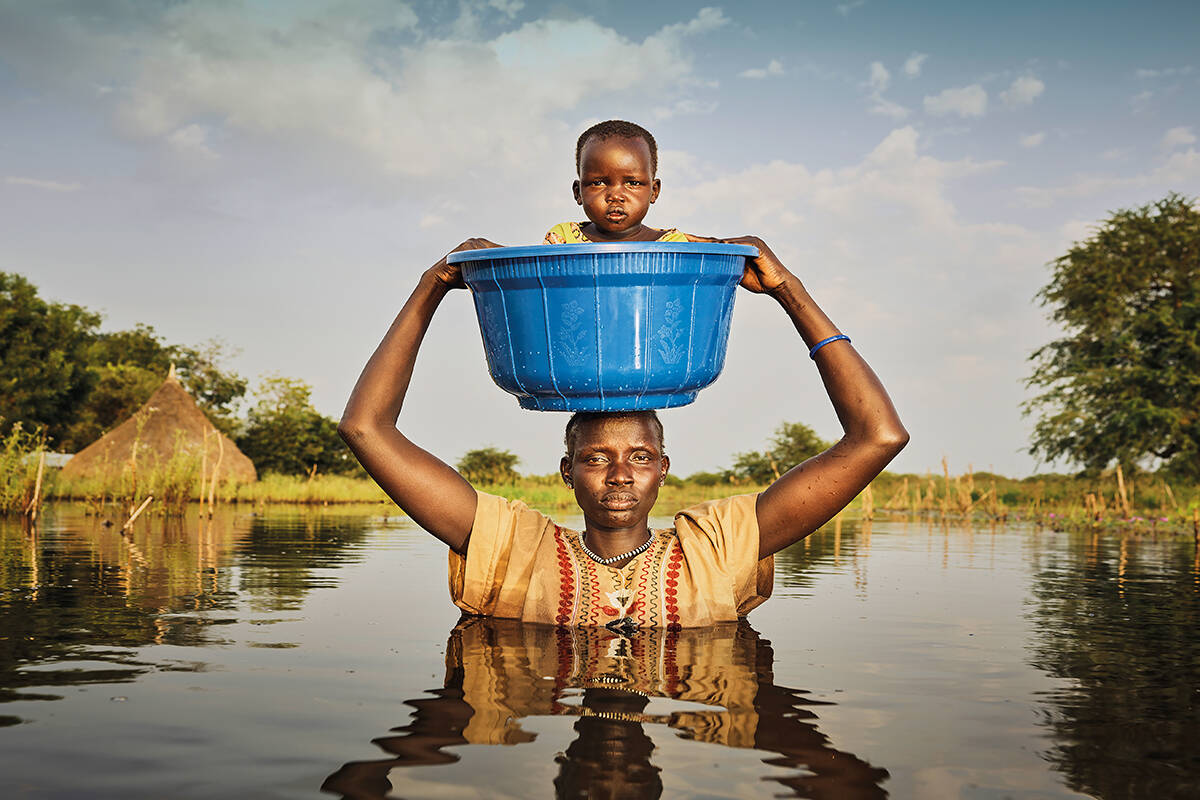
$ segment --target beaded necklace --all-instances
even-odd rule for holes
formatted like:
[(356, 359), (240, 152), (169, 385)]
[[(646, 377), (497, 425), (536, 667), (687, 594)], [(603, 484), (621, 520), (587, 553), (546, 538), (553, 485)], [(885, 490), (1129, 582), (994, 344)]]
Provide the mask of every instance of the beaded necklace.
[(583, 536), (580, 536), (580, 543), (586, 555), (596, 562), (604, 565), (608, 565), (624, 559), (634, 557), (640, 554), (649, 548), (655, 537), (648, 532), (648, 538), (644, 543), (633, 549), (624, 553), (606, 558), (602, 557), (595, 553), (587, 546)]

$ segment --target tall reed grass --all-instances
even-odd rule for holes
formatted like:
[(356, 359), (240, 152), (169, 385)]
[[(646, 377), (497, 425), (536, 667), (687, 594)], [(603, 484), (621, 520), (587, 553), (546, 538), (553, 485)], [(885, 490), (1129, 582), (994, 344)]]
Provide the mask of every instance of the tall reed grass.
[(0, 514), (35, 514), (40, 503), (45, 470), (44, 466), (45, 438), (41, 431), (26, 431), (20, 423), (15, 423), (1, 443), (0, 456)]

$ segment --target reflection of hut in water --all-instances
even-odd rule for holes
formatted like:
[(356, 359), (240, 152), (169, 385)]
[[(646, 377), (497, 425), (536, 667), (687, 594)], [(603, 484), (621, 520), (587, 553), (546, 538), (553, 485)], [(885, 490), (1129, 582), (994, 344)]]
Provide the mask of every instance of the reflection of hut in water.
[(205, 462), (209, 476), (216, 468), (218, 479), (251, 482), (257, 479), (255, 466), (234, 444), (211, 423), (177, 379), (173, 368), (167, 378), (142, 407), (128, 419), (75, 455), (62, 469), (63, 477), (115, 479), (134, 462), (139, 471), (165, 468), (174, 457), (191, 455)]

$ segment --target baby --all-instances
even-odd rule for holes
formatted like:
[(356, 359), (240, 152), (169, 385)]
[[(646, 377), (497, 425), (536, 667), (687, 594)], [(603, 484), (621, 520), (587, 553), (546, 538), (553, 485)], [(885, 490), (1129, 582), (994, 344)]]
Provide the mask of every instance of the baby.
[(594, 125), (582, 133), (577, 142), (576, 155), (578, 178), (572, 183), (575, 201), (582, 206), (589, 221), (584, 223), (568, 222), (555, 225), (545, 236), (545, 244), (647, 241), (687, 242), (687, 236), (675, 229), (659, 230), (641, 224), (660, 191), (660, 182), (657, 178), (657, 145), (649, 131), (633, 123), (617, 120), (611, 120)]

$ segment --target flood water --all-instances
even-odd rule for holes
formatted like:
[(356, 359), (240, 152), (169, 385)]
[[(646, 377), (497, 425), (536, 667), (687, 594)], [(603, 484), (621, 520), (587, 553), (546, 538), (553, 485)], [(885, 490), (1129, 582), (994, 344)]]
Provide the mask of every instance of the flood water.
[(898, 520), (829, 527), (778, 556), (775, 595), (743, 624), (703, 631), (616, 633), (464, 620), (448, 600), (445, 548), (406, 520), (382, 510), (224, 510), (214, 519), (146, 519), (127, 537), (77, 506), (57, 506), (31, 532), (15, 520), (0, 520), (0, 794), (4, 798), (654, 798), (1194, 798), (1200, 797), (1200, 562), (1191, 539), (1060, 534), (1017, 524), (999, 527)]

